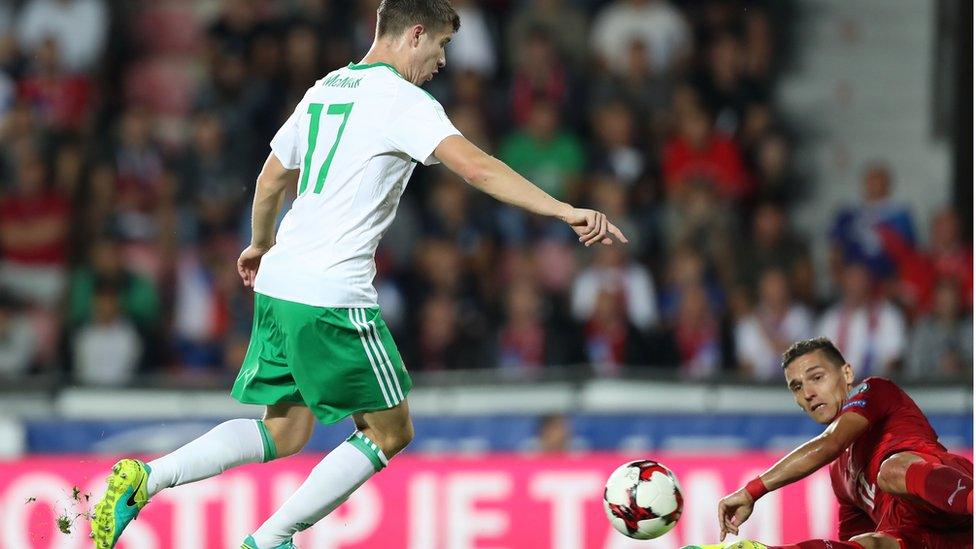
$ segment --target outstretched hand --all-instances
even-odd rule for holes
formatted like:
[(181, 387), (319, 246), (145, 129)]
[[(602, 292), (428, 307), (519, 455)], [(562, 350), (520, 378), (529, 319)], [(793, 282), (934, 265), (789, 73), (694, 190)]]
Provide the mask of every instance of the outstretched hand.
[(251, 245), (242, 251), (237, 263), (237, 271), (242, 280), (245, 287), (253, 288), (256, 274), (263, 256), (269, 250), (265, 248), (259, 248)]
[(753, 511), (754, 501), (752, 497), (743, 488), (723, 498), (719, 503), (718, 508), (718, 515), (720, 527), (720, 541), (724, 541), (727, 534), (738, 535), (739, 528), (749, 517)]
[(614, 224), (610, 223), (606, 215), (601, 212), (588, 209), (575, 208), (566, 216), (565, 221), (571, 226), (578, 236), (581, 243), (588, 247), (593, 244), (600, 243), (611, 246), (615, 240), (621, 243), (628, 243), (627, 239), (623, 234)]

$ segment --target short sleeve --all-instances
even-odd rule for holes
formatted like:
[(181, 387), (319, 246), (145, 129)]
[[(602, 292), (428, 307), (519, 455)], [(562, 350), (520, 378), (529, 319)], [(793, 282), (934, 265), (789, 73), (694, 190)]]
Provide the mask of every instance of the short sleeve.
[(864, 417), (871, 423), (877, 422), (885, 418), (888, 414), (891, 406), (897, 399), (897, 390), (890, 381), (880, 378), (869, 378), (861, 383), (856, 385), (848, 394), (841, 408), (841, 413), (855, 413)]
[(407, 154), (413, 159), (426, 165), (437, 164), (438, 160), (433, 156), (434, 149), (446, 138), (452, 135), (461, 135), (449, 120), (442, 106), (435, 100), (424, 97), (408, 107), (400, 114), (395, 113), (386, 133), (386, 140), (393, 149)]
[[(299, 135), (300, 111), (297, 106), (295, 110), (281, 127), (270, 142), (271, 150), (285, 168), (293, 170), (299, 168), (300, 164), (300, 142)], [(299, 103), (300, 108), (303, 103)]]

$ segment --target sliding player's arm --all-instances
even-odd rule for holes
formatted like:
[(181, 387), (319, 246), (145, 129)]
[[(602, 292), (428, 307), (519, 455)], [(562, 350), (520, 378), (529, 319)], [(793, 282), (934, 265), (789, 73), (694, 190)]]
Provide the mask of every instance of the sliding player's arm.
[(846, 449), (868, 428), (869, 422), (865, 417), (856, 413), (843, 413), (827, 427), (822, 434), (798, 447), (745, 487), (727, 496), (720, 501), (718, 509), (721, 539), (728, 533), (737, 534), (739, 526), (751, 515), (754, 501), (766, 492), (775, 490), (804, 478), (837, 458)]
[(627, 239), (616, 226), (609, 222), (603, 213), (592, 210), (575, 208), (554, 198), (530, 182), (499, 160), (489, 155), (460, 135), (453, 135), (444, 139), (434, 150), (434, 156), (447, 167), (474, 187), (504, 202), (537, 214), (557, 218), (569, 224), (586, 246), (599, 242), (608, 245), (612, 244), (611, 235), (619, 242), (626, 243)]
[(286, 169), (272, 152), (268, 157), (257, 180), (252, 209), (252, 237), (250, 245), (242, 252), (237, 264), (238, 272), (246, 287), (253, 287), (254, 281), (261, 258), (274, 244), (275, 232), (275, 222), (281, 208), (286, 189), (297, 184), (299, 169)]

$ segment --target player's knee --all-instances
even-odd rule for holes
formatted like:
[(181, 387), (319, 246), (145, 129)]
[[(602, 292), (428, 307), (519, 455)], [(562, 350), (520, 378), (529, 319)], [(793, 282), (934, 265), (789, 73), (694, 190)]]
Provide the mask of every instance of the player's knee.
[(905, 477), (908, 468), (910, 464), (918, 459), (917, 456), (905, 453), (899, 453), (886, 458), (881, 464), (877, 478), (877, 482), (878, 488), (887, 493), (897, 495), (906, 493)]
[(874, 533), (869, 533), (853, 537), (849, 540), (858, 544), (865, 549), (901, 549), (898, 541), (891, 537), (884, 534)]
[(276, 458), (281, 458), (293, 455), (297, 453), (303, 449), (311, 437), (313, 425), (306, 425), (296, 422), (272, 421), (265, 420), (268, 430), (275, 445), (275, 450)]
[(382, 435), (381, 439), (378, 443), (387, 457), (391, 458), (404, 449), (413, 440), (414, 432), (412, 422), (408, 420), (401, 428)]

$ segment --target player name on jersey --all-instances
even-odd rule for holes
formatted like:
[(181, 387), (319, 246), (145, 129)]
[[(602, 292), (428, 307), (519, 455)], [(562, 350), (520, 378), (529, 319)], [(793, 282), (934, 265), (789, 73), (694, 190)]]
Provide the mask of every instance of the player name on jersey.
[(340, 77), (340, 74), (333, 74), (323, 80), (322, 85), (327, 87), (350, 88), (358, 88), (362, 78)]

